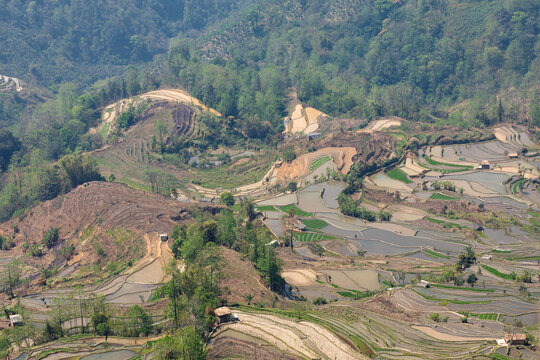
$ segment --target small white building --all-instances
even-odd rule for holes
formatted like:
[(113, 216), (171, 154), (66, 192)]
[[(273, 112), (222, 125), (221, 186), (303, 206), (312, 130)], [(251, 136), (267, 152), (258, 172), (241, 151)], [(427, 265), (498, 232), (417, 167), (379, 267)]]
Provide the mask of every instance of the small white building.
[(418, 284), (423, 287), (427, 288), (431, 285), (428, 284), (430, 283), (424, 280), (420, 280)]
[(22, 325), (23, 321), (22, 320), (21, 314), (20, 316), (19, 314), (9, 315), (10, 322), (10, 326), (12, 327)]
[(159, 233), (160, 240), (163, 241), (167, 241), (168, 239), (168, 234), (164, 233), (160, 234)]

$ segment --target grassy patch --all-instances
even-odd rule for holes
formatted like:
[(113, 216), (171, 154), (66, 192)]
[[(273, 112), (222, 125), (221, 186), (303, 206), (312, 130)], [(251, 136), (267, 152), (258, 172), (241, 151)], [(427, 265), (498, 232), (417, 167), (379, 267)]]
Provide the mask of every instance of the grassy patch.
[(127, 178), (123, 178), (116, 181), (124, 184), (131, 188), (147, 192), (152, 192), (151, 186), (144, 184), (139, 183)]
[(325, 163), (331, 160), (331, 158), (329, 155), (325, 155), (313, 161), (312, 162), (310, 166), (310, 172), (312, 172), (321, 166)]
[(443, 302), (457, 304), (485, 304), (493, 302), (491, 300), (481, 301), (466, 301), (454, 300), (437, 298), (423, 294), (415, 289), (410, 289), (414, 292), (420, 296), (428, 300), (440, 302)]
[(302, 221), (306, 226), (307, 227), (313, 229), (321, 229), (329, 225), (328, 224), (328, 223), (322, 220), (318, 219), (303, 219)]
[(482, 267), (489, 272), (499, 277), (509, 280), (513, 280), (511, 275), (503, 273), (496, 269), (486, 265), (482, 264)]
[(387, 172), (386, 175), (393, 179), (404, 182), (404, 183), (408, 184), (414, 182), (408, 178), (407, 174), (397, 167)]
[(215, 188), (220, 187), (230, 189), (244, 185), (254, 183), (261, 180), (269, 169), (263, 165), (254, 165), (254, 166), (244, 171), (239, 171), (236, 167), (231, 169), (223, 166), (204, 170), (198, 169), (194, 171), (194, 175), (199, 185), (205, 188), (215, 189)]
[(260, 212), (265, 212), (270, 211), (277, 212), (278, 210), (272, 205), (264, 205), (262, 206), (256, 206), (256, 210)]
[(312, 214), (304, 211), (300, 209), (294, 204), (290, 204), (285, 206), (280, 206), (279, 208), (283, 211), (287, 213), (291, 213), (291, 211), (293, 208), (296, 214), (296, 215), (301, 216), (310, 217), (314, 215)]
[(490, 354), (491, 358), (497, 360), (512, 360), (512, 359), (508, 357), (497, 353), (492, 353), (494, 354)]
[(512, 193), (516, 194), (521, 184), (525, 182), (527, 180), (524, 178), (515, 182), (512, 187)]
[(424, 158), (429, 164), (439, 166), (446, 166), (464, 169), (465, 170), (469, 170), (473, 169), (473, 166), (467, 165), (462, 165), (449, 163), (445, 163), (434, 160), (429, 157), (424, 157)]
[(426, 164), (422, 163), (423, 162), (418, 161), (418, 163), (420, 166), (433, 171), (438, 172), (445, 174), (451, 173), (455, 173), (469, 170), (468, 168), (464, 168), (448, 169), (443, 169), (435, 168), (431, 167)]
[(292, 234), (297, 241), (302, 242), (314, 242), (324, 240), (329, 240), (336, 239), (335, 237), (318, 233), (310, 232), (297, 232)]
[(506, 257), (505, 259), (510, 261), (521, 260), (534, 260), (532, 261), (540, 260), (540, 256), (527, 256), (525, 257)]
[(429, 255), (433, 256), (434, 257), (442, 258), (446, 259), (450, 259), (450, 257), (446, 255), (439, 253), (429, 249), (424, 249), (424, 253), (425, 252)]
[(459, 198), (458, 197), (454, 197), (448, 196), (444, 194), (440, 193), (433, 193), (429, 198), (429, 199), (434, 200), (439, 200), (452, 201), (459, 200)]
[(104, 123), (99, 131), (99, 134), (102, 138), (103, 140), (107, 140), (108, 134), (110, 129), (110, 125), (109, 123)]
[(511, 250), (502, 250), (494, 249), (490, 251), (493, 251), (491, 252), (500, 253), (511, 253)]
[(450, 222), (448, 222), (441, 220), (429, 217), (426, 217), (426, 220), (438, 224), (442, 224), (444, 228), (454, 228), (461, 229), (462, 227), (462, 226), (456, 223)]
[(94, 226), (92, 225), (83, 230), (82, 234), (80, 239), (81, 241), (82, 242), (90, 238), (92, 235), (94, 231)]
[(490, 289), (484, 289), (468, 287), (453, 286), (449, 285), (437, 284), (430, 284), (430, 286), (434, 287), (450, 289), (454, 289), (471, 291), (482, 292), (493, 292), (496, 290)]

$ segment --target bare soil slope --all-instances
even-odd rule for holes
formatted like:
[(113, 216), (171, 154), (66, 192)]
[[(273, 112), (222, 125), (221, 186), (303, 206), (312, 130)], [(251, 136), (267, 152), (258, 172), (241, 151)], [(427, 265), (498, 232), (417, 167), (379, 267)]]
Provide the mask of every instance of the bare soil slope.
[(222, 268), (221, 270), (223, 278), (221, 279), (220, 286), (229, 290), (224, 293), (225, 297), (230, 304), (239, 303), (246, 303), (246, 295), (251, 294), (253, 298), (251, 303), (256, 304), (262, 302), (268, 304), (272, 302), (274, 295), (264, 283), (260, 275), (251, 262), (243, 259), (241, 254), (233, 250), (221, 246), (221, 255), (223, 258)]
[(338, 170), (345, 174), (349, 171), (352, 164), (352, 160), (356, 153), (355, 147), (326, 147), (318, 150), (314, 152), (302, 155), (290, 163), (283, 164), (278, 170), (276, 176), (280, 182), (309, 175), (312, 162), (326, 155), (330, 156), (335, 164)]
[[(39, 266), (61, 265), (64, 258), (58, 253), (67, 244), (74, 244), (82, 264), (91, 262), (97, 258), (97, 249), (101, 248), (109, 259), (125, 258), (129, 253), (134, 257), (141, 257), (145, 252), (146, 248), (142, 239), (145, 234), (153, 232), (170, 233), (175, 223), (172, 218), (178, 215), (184, 204), (161, 196), (131, 189), (121, 184), (102, 182), (92, 182), (80, 186), (65, 195), (46, 202), (30, 210), (23, 216), (0, 225), (0, 233), (15, 236), (16, 247), (9, 251), (9, 256), (17, 257), (22, 254), (22, 245), (26, 240), (31, 244), (41, 240), (45, 232), (54, 227), (60, 228), (60, 243), (39, 258), (29, 258)], [(18, 232), (14, 233), (13, 227), (18, 228)]]

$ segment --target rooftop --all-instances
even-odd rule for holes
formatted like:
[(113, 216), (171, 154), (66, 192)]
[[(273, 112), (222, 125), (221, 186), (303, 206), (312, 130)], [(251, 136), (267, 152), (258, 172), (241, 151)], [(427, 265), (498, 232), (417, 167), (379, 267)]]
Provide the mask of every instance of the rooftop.
[(227, 307), (221, 307), (214, 310), (214, 314), (219, 317), (224, 316), (230, 315), (233, 312)]
[(505, 341), (522, 341), (526, 340), (526, 334), (515, 334), (505, 333), (504, 337)]

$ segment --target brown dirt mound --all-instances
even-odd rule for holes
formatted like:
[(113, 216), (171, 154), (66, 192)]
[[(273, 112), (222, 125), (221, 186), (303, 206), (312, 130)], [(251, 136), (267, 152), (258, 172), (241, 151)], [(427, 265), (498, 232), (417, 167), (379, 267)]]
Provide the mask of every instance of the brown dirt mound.
[(325, 147), (314, 152), (302, 155), (290, 163), (283, 164), (278, 170), (276, 176), (278, 180), (283, 182), (309, 175), (311, 163), (322, 156), (329, 155), (335, 163), (337, 168), (344, 174), (348, 173), (353, 163), (352, 160), (356, 153), (356, 149), (352, 147)]

